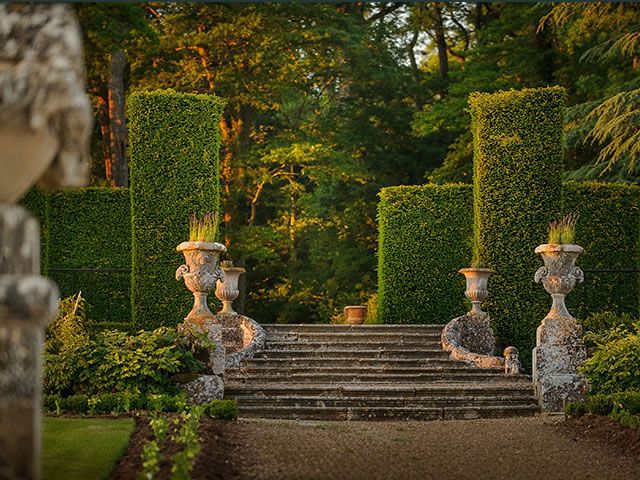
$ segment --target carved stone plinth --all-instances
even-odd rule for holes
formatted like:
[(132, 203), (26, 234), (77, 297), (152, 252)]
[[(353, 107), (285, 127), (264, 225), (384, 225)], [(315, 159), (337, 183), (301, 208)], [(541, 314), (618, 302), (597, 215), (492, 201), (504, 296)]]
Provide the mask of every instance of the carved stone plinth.
[(582, 328), (566, 309), (564, 298), (575, 286), (583, 280), (583, 273), (575, 264), (577, 257), (583, 250), (581, 246), (569, 244), (548, 244), (537, 247), (535, 251), (543, 257), (544, 265), (535, 273), (535, 282), (542, 282), (546, 290), (552, 297), (552, 308), (536, 330), (536, 346), (533, 350), (533, 366), (532, 373), (535, 391), (542, 411), (563, 412), (565, 402), (580, 400), (584, 394), (586, 383), (578, 369), (586, 359), (586, 351), (582, 338)]
[(39, 269), (39, 229), (36, 221), (21, 206), (0, 204), (0, 478), (39, 478), (41, 430), (41, 405), (40, 400), (43, 340), (45, 327), (54, 318), (57, 311), (58, 292), (54, 283), (38, 275)]

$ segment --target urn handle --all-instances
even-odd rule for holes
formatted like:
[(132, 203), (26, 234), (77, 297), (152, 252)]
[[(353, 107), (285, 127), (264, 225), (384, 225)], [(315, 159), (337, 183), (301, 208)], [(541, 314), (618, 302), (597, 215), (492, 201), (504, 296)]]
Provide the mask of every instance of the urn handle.
[(220, 265), (216, 264), (215, 267), (214, 271), (214, 275), (217, 279), (219, 281), (224, 284), (226, 277), (224, 270), (221, 267)]
[(572, 270), (571, 275), (576, 279), (577, 283), (583, 283), (584, 279), (584, 274), (580, 267), (576, 266), (574, 266)]
[(536, 272), (534, 276), (534, 279), (535, 283), (540, 283), (541, 280), (548, 275), (548, 270), (545, 266), (541, 266)]
[(188, 265), (184, 264), (177, 268), (175, 276), (175, 277), (178, 282), (181, 278), (182, 280), (183, 275), (189, 272), (189, 268)]

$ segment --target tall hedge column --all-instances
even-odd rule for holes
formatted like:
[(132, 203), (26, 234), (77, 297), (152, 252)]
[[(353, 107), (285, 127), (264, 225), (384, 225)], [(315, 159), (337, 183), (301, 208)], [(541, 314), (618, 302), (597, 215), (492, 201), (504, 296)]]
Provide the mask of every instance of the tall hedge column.
[(134, 321), (139, 328), (152, 328), (163, 325), (175, 325), (184, 318), (192, 302), (191, 294), (174, 277), (176, 267), (183, 262), (175, 248), (179, 243), (188, 239), (188, 218), (191, 213), (202, 214), (219, 210), (219, 148), (220, 144), (219, 121), (224, 103), (216, 96), (186, 94), (169, 91), (134, 93), (128, 99), (128, 109), (131, 167), (132, 249), (132, 313)]
[(566, 93), (560, 86), (488, 94), (476, 93), (469, 96), (474, 140), (474, 241), (480, 261), (497, 272), (490, 282), (490, 298), (485, 305), (491, 316), (494, 329), (502, 346), (513, 345), (519, 348), (524, 365), (529, 366), (536, 328), (548, 309), (548, 298), (542, 289), (533, 283), (533, 274), (539, 266), (539, 260), (533, 252), (536, 246), (546, 241), (548, 223), (558, 217), (562, 204), (562, 189), (561, 178), (563, 162), (562, 145), (563, 107)]

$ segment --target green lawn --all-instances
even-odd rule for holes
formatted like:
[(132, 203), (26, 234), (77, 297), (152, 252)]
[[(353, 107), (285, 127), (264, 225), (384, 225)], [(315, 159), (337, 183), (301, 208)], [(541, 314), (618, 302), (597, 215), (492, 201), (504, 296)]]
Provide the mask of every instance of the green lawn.
[(98, 480), (107, 478), (113, 467), (124, 451), (134, 428), (134, 422), (132, 418), (114, 419), (103, 419), (63, 418), (45, 417), (43, 423), (43, 480)]

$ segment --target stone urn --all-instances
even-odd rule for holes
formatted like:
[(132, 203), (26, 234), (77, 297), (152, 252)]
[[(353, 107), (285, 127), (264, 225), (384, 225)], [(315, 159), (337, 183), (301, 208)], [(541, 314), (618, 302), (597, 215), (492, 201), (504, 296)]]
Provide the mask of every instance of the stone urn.
[(536, 283), (542, 282), (545, 289), (552, 297), (552, 306), (546, 318), (568, 317), (573, 318), (567, 310), (564, 299), (567, 294), (571, 292), (577, 284), (583, 282), (584, 278), (582, 270), (575, 265), (577, 257), (585, 250), (580, 246), (573, 244), (542, 244), (535, 249), (535, 253), (540, 254), (545, 264), (537, 270), (534, 277)]
[(222, 267), (224, 274), (224, 279), (217, 281), (215, 293), (216, 297), (222, 302), (223, 307), (218, 314), (226, 314), (233, 315), (237, 313), (233, 310), (232, 305), (233, 301), (238, 297), (239, 293), (238, 284), (239, 278), (246, 270), (240, 267)]
[(364, 323), (367, 311), (367, 306), (346, 306), (343, 311), (345, 316), (347, 324), (358, 325)]
[(535, 273), (534, 279), (537, 283), (542, 282), (545, 289), (552, 297), (552, 307), (538, 327), (536, 333), (536, 345), (532, 353), (532, 375), (535, 392), (542, 410), (556, 412), (562, 411), (566, 402), (582, 400), (586, 385), (585, 379), (580, 373), (579, 368), (586, 359), (586, 351), (582, 338), (582, 328), (566, 309), (564, 298), (579, 283), (583, 281), (583, 272), (575, 264), (577, 257), (583, 252), (583, 248), (574, 244), (544, 244), (536, 247), (535, 252), (541, 255), (544, 263)]
[(218, 280), (224, 281), (225, 275), (218, 263), (220, 254), (226, 251), (226, 247), (220, 243), (196, 241), (192, 242), (183, 242), (176, 247), (176, 251), (184, 253), (185, 263), (176, 270), (176, 280), (183, 279), (186, 286), (194, 295), (194, 303), (193, 307), (186, 317), (184, 322), (201, 325), (208, 321), (215, 321), (215, 316), (210, 310), (207, 303), (207, 296), (216, 286)]
[(496, 272), (488, 268), (463, 268), (458, 271), (466, 277), (466, 285), (465, 296), (472, 302), (472, 308), (469, 314), (478, 316), (486, 314), (481, 309), (481, 304), (488, 296), (488, 278)]

